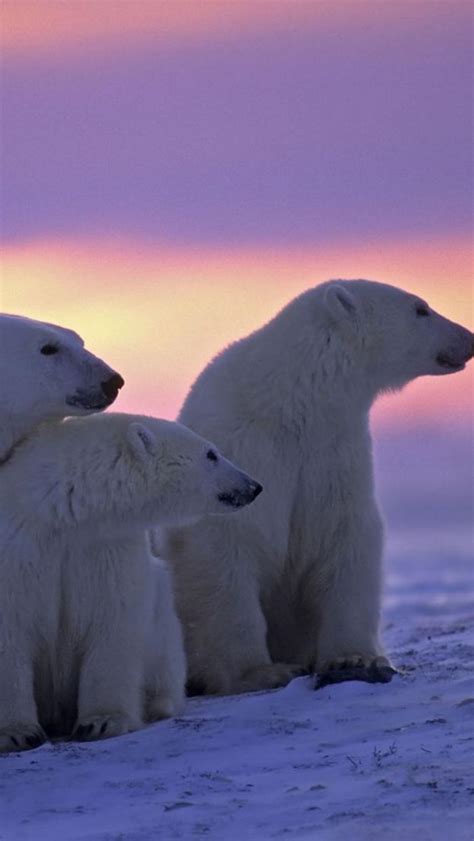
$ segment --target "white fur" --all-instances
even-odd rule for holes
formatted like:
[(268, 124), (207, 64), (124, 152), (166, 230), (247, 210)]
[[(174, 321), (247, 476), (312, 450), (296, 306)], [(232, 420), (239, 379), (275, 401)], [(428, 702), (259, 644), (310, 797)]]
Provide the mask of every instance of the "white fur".
[(226, 512), (229, 505), (243, 505), (255, 498), (259, 485), (220, 456), (209, 443), (178, 424), (150, 418), (113, 414), (43, 424), (30, 438), (19, 444), (0, 470), (0, 676), (0, 751), (33, 747), (48, 735), (76, 733), (79, 738), (98, 738), (135, 730), (146, 720), (154, 720), (179, 712), (184, 698), (185, 662), (180, 627), (175, 613), (171, 585), (164, 563), (151, 559), (146, 530), (152, 523), (177, 524), (193, 521), (205, 514)]
[(228, 348), (203, 371), (189, 393), (178, 419), (215, 442), (226, 456), (258, 474), (266, 490), (254, 505), (233, 521), (204, 519), (192, 528), (165, 530), (154, 538), (175, 570), (178, 612), (183, 620), (190, 681), (206, 692), (227, 693), (283, 685), (301, 668), (322, 671), (341, 664), (385, 665), (379, 634), (381, 592), (382, 524), (375, 500), (368, 410), (380, 391), (397, 389), (420, 375), (449, 373), (457, 362), (461, 368), (472, 353), (472, 334), (431, 311), (424, 315), (423, 303), (413, 295), (383, 284), (361, 280), (328, 282), (297, 297), (266, 326)]
[[(0, 462), (5, 459), (19, 440), (25, 437), (40, 423), (49, 419), (61, 419), (68, 415), (79, 415), (101, 410), (111, 403), (113, 398), (105, 396), (102, 385), (116, 374), (110, 367), (85, 349), (83, 340), (71, 330), (19, 316), (0, 314)], [(48, 346), (56, 348), (56, 353), (48, 354), (40, 352)]]

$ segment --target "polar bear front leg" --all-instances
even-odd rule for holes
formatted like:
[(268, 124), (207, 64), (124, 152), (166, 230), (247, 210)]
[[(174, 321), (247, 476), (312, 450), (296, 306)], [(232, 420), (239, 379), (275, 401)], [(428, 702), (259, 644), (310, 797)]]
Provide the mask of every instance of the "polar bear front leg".
[(175, 609), (173, 592), (170, 574), (164, 562), (160, 559), (150, 559), (154, 591), (150, 622), (145, 643), (145, 719), (149, 722), (179, 714), (183, 710), (185, 699), (186, 663), (181, 627)]
[(261, 608), (257, 581), (251, 576), (246, 575), (245, 564), (234, 563), (226, 568), (230, 571), (228, 580), (220, 580), (218, 588), (214, 582), (203, 592), (204, 578), (199, 579), (192, 600), (187, 592), (187, 610), (183, 617), (183, 622), (188, 660), (188, 694), (212, 694), (225, 695), (279, 688), (286, 685), (294, 678), (305, 672), (298, 664), (272, 662), (267, 645), (267, 625)]
[(226, 695), (284, 686), (302, 670), (292, 663), (272, 663), (267, 642), (267, 624), (261, 605), (262, 575), (258, 573), (256, 557), (266, 550), (259, 542), (254, 530), (249, 528), (244, 519), (233, 513), (230, 517), (211, 518), (191, 528), (170, 530), (160, 544), (160, 548), (170, 565), (174, 578), (177, 612), (182, 624), (188, 668), (187, 690), (190, 695)]
[(6, 636), (2, 632), (0, 640), (0, 753), (26, 750), (38, 747), (46, 741), (46, 736), (38, 721), (33, 685), (33, 663), (29, 653), (27, 640), (20, 634), (13, 640), (10, 635)]
[[(142, 727), (141, 708), (141, 696), (143, 676), (143, 636), (140, 638), (132, 624), (124, 621), (118, 625), (101, 625), (82, 662), (79, 681), (78, 706), (78, 717), (72, 736), (76, 740), (85, 741), (107, 738), (134, 731)], [(136, 625), (141, 626), (138, 618)]]
[(316, 688), (347, 680), (361, 680), (369, 682), (389, 682), (396, 671), (384, 655), (379, 633), (381, 606), (382, 572), (382, 526), (377, 513), (360, 531), (352, 533), (346, 527), (334, 558), (329, 559), (329, 572), (327, 585), (319, 602), (319, 618), (316, 642), (316, 670), (318, 677)]

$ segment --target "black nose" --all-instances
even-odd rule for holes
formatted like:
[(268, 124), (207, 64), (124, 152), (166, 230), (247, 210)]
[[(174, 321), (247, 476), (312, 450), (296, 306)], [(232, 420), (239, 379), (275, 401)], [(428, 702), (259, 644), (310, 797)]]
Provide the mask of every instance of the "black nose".
[(101, 383), (102, 390), (107, 398), (111, 400), (115, 399), (117, 395), (120, 388), (124, 385), (124, 380), (119, 374), (115, 374), (107, 380)]
[(251, 482), (249, 488), (251, 496), (251, 501), (255, 500), (258, 495), (262, 492), (263, 488), (263, 487), (260, 483), (256, 482)]
[(236, 488), (229, 492), (225, 492), (218, 494), (219, 501), (233, 508), (240, 508), (253, 502), (263, 489), (259, 483), (254, 481), (246, 481), (245, 491), (240, 488)]

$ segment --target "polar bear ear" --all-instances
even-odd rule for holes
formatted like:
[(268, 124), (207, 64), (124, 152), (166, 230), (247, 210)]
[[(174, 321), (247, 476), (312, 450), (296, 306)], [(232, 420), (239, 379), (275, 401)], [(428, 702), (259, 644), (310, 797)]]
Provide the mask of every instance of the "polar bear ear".
[(351, 318), (356, 315), (357, 306), (355, 298), (351, 292), (344, 286), (337, 284), (332, 284), (327, 287), (324, 298), (325, 304), (327, 308), (333, 317), (338, 320), (345, 318)]
[(132, 422), (127, 429), (127, 441), (133, 453), (140, 459), (144, 459), (151, 455), (155, 454), (157, 449), (157, 441), (153, 432), (146, 426), (139, 422)]

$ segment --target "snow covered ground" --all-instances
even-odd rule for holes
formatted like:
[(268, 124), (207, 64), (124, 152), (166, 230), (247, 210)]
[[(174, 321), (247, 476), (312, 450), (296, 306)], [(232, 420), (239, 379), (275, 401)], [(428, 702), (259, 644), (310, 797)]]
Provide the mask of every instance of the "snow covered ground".
[(474, 837), (474, 666), (472, 586), (472, 488), (467, 469), (470, 452), (463, 442), (444, 441), (444, 465), (438, 449), (435, 472), (430, 476), (434, 442), (424, 437), (407, 449), (406, 442), (393, 441), (379, 450), (380, 492), (388, 520), (387, 577), (384, 625), (388, 651), (403, 673), (387, 685), (348, 683), (313, 691), (311, 678), (300, 678), (283, 690), (231, 698), (189, 700), (184, 716), (122, 738), (88, 744), (62, 743), (0, 758), (0, 841), (142, 841), (207, 838), (211, 841), (265, 841), (269, 839), (314, 839), (318, 841), (386, 841), (472, 841)]

